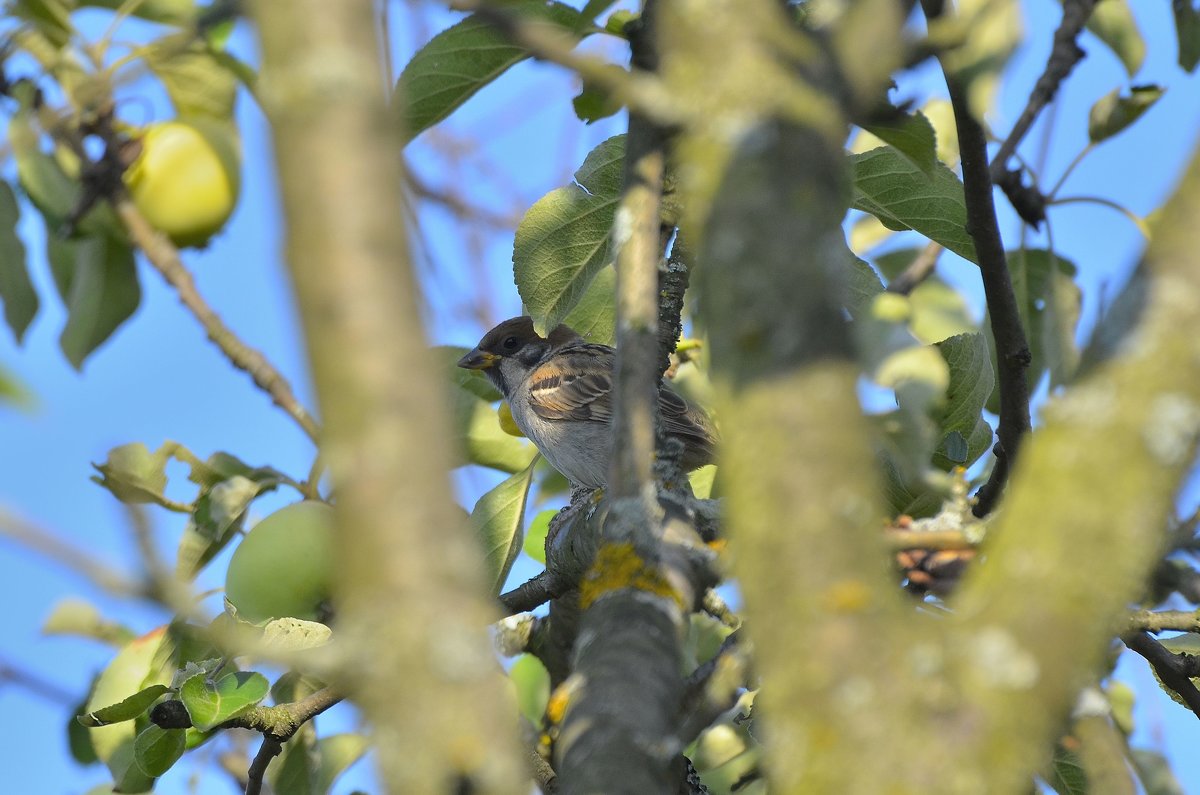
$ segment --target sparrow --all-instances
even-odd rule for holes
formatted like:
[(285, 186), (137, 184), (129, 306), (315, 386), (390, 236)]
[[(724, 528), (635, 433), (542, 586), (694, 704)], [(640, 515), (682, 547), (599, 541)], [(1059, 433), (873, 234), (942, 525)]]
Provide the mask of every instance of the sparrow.
[[(485, 334), (477, 346), (458, 361), (458, 367), (482, 371), (508, 402), (515, 424), (530, 439), (549, 463), (575, 485), (595, 489), (606, 485), (612, 446), (613, 382), (615, 351), (611, 346), (587, 342), (569, 326), (559, 325), (544, 338), (535, 331), (531, 317), (523, 316), (504, 321)], [(691, 405), (664, 383), (658, 391), (659, 418), (667, 434), (683, 442), (684, 451), (681, 463), (686, 471), (713, 462), (716, 439), (715, 429), (705, 412)]]

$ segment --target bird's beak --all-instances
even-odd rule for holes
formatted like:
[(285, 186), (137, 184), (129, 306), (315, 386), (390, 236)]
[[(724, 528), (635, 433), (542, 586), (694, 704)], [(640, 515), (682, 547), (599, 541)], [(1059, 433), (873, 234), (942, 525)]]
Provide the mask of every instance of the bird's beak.
[(485, 370), (494, 366), (502, 357), (491, 353), (481, 351), (477, 348), (472, 350), (465, 355), (457, 362), (457, 366), (461, 368), (473, 370)]

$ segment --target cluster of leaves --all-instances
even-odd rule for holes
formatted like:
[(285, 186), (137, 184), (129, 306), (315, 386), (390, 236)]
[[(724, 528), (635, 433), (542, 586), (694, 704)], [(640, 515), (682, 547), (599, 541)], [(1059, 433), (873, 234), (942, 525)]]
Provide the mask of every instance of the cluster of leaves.
[[(239, 80), (252, 80), (253, 72), (223, 49), (233, 22), (210, 20), (194, 0), (152, 0), (122, 4), (113, 0), (15, 0), (8, 4), (9, 24), (4, 32), (4, 84), (8, 98), (8, 133), (19, 189), (42, 218), (46, 232), (46, 253), (54, 283), (68, 313), (59, 341), (67, 360), (77, 368), (136, 311), (141, 297), (133, 244), (107, 203), (98, 199), (85, 165), (90, 160), (84, 145), (88, 130), (121, 99), (147, 89), (145, 73), (168, 95), (178, 119), (213, 119), (232, 127), (234, 103)], [(40, 300), (29, 274), (25, 245), (16, 233), (20, 210), (12, 183), (0, 181), (0, 302), (4, 304), (6, 321), (19, 343), (39, 310)], [(103, 8), (116, 10), (111, 31), (98, 41), (86, 41), (76, 25), (76, 9)], [(130, 15), (162, 26), (159, 37), (134, 45), (112, 39), (121, 21)]]

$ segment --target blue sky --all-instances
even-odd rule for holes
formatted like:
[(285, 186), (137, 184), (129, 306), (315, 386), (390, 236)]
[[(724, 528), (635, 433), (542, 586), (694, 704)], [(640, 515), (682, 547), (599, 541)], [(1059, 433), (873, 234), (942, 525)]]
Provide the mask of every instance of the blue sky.
[[(43, 308), (21, 347), (0, 330), (0, 366), (16, 374), (37, 398), (29, 413), (0, 406), (0, 503), (119, 567), (135, 570), (138, 558), (123, 510), (108, 493), (88, 481), (91, 469), (115, 445), (141, 440), (153, 448), (170, 438), (203, 456), (222, 450), (302, 476), (311, 462), (313, 446), (242, 374), (231, 369), (154, 273), (142, 265), (143, 302), (134, 318), (77, 373), (58, 352), (57, 337), (65, 318), (43, 260), (40, 224), (28, 213), (22, 226)], [(566, 180), (589, 149), (624, 126), (619, 119), (588, 127), (573, 120), (568, 103), (577, 83), (554, 67), (527, 62), (462, 108), (446, 126), (461, 141), (475, 140), (458, 172), (423, 136), (408, 148), (415, 170), (433, 185), (451, 187), (500, 212), (527, 205)], [(242, 200), (231, 224), (208, 250), (184, 255), (201, 291), (232, 328), (265, 354), (290, 378), (308, 406), (313, 403), (281, 252), (281, 227), (267, 130), (258, 109), (244, 96), (238, 105), (246, 155)], [(1120, 199), (1139, 215), (1155, 209), (1168, 194), (1196, 140), (1200, 110), (1200, 83), (1177, 68), (1168, 3), (1136, 4), (1138, 20), (1151, 46), (1138, 82), (1168, 85), (1168, 93), (1133, 130), (1096, 150), (1070, 179), (1062, 195), (1096, 194)], [(164, 612), (112, 598), (76, 575), (6, 543), (0, 543), (0, 599), (10, 607), (0, 645), (0, 661), (26, 669), (72, 693), (81, 695), (91, 675), (111, 658), (110, 650), (93, 642), (40, 635), (41, 624), (55, 602), (71, 594), (93, 601), (108, 614), (144, 632), (164, 622)], [(425, 316), (433, 343), (474, 344), (487, 322), (520, 313), (511, 275), (511, 233), (467, 235), (446, 211), (422, 210), (419, 267), (429, 297)], [(7, 787), (11, 792), (78, 793), (106, 780), (103, 768), (77, 768), (65, 748), (65, 710), (19, 687), (0, 685), (0, 746)], [(1085, 325), (1095, 316), (1102, 284), (1110, 297), (1141, 249), (1140, 237), (1130, 223), (1109, 209), (1076, 205), (1051, 210), (1055, 248), (1079, 265), (1085, 293)], [(1046, 172), (1054, 179), (1086, 141), (1086, 111), (1102, 94), (1130, 83), (1118, 61), (1094, 39), (1083, 40), (1090, 55), (1061, 93), (1053, 117)], [(1139, 742), (1169, 753), (1188, 792), (1200, 792), (1200, 722), (1160, 695), (1140, 661), (1123, 661), (1119, 675), (1139, 688)], [(1057, 4), (1036, 0), (1027, 7), (1027, 39), (1005, 90), (995, 129), (1005, 131), (1017, 114), (1043, 62), (1057, 18)], [(963, 287), (980, 317), (982, 306), (974, 267), (947, 255), (938, 272)], [(394, 51), (400, 65), (427, 33), (418, 26), (397, 27)], [(182, 524), (175, 516), (155, 515), (163, 552), (171, 554)], [(163, 112), (161, 98), (152, 94), (128, 109), (135, 122)], [(187, 768), (170, 773), (158, 790), (168, 793), (188, 791)], [(457, 478), (467, 500), (493, 477), (474, 475)], [(1046, 121), (1030, 133), (1021, 151), (1036, 161)], [(200, 793), (235, 791), (212, 772), (197, 785)], [(1020, 224), (1004, 212), (1001, 226), (1010, 247), (1020, 242)], [(935, 76), (928, 69), (916, 76), (914, 92), (941, 90)], [(254, 504), (259, 518), (293, 497), (275, 494)], [(234, 38), (234, 49), (253, 58), (253, 39), (243, 29)], [(1200, 495), (1193, 485), (1181, 496), (1181, 507), (1192, 508)], [(352, 726), (353, 715), (332, 715), (325, 727)], [(453, 17), (431, 14), (429, 33)], [(345, 779), (335, 791), (346, 792), (365, 775)], [(485, 312), (474, 310), (480, 292), (488, 294)], [(532, 569), (521, 565), (512, 576), (528, 576)], [(183, 469), (170, 470), (182, 486)], [(493, 174), (476, 165), (487, 160)]]

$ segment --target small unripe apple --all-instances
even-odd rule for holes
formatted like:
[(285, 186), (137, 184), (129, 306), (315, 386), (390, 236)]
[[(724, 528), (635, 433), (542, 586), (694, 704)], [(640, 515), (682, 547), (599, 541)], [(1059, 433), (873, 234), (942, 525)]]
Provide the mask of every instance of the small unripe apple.
[(333, 509), (323, 502), (302, 501), (285, 507), (266, 517), (252, 528), (234, 552), (226, 574), (226, 597), (237, 610), (240, 618), (256, 623), (276, 618), (289, 617), (315, 621), (321, 619), (328, 606), (331, 591), (333, 542)]
[(124, 180), (136, 206), (150, 224), (167, 235), (178, 247), (201, 246), (226, 223), (236, 204), (240, 187), (240, 146), (235, 126), (213, 119), (194, 118), (150, 124), (136, 136), (141, 151), (125, 172)]

